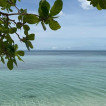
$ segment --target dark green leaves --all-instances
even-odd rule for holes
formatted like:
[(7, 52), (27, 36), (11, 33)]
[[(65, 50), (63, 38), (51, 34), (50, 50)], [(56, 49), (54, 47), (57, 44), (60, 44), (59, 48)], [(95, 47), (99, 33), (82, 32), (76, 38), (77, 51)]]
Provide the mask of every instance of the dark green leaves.
[(39, 4), (39, 8), (38, 11), (40, 17), (47, 17), (49, 15), (50, 5), (46, 0), (41, 0)]
[(61, 27), (58, 22), (52, 19), (51, 19), (49, 23), (49, 27), (53, 30), (57, 30), (61, 28)]
[(102, 10), (102, 9), (98, 3), (97, 8), (98, 10)]
[(17, 30), (17, 29), (18, 28), (14, 27), (9, 30), (10, 34), (14, 34)]
[(98, 10), (105, 9), (106, 9), (106, 0), (86, 0), (91, 2), (89, 3), (95, 7), (97, 7)]
[(19, 21), (22, 21), (23, 17), (22, 15), (19, 15), (18, 18)]
[(41, 23), (44, 30), (46, 30), (46, 27), (43, 21)]
[[(45, 0), (41, 0), (39, 4), (39, 8), (38, 11), (40, 16), (43, 17), (47, 17), (48, 15), (53, 16), (54, 16), (60, 13), (63, 7), (63, 3), (62, 0), (56, 0), (52, 8), (51, 9), (50, 11), (50, 4)], [(49, 12), (50, 12), (50, 13), (49, 14)]]
[(91, 2), (89, 3), (92, 4), (95, 8), (98, 4), (98, 0), (86, 0)]
[(25, 25), (23, 26), (24, 30), (29, 31), (30, 29), (31, 28), (27, 25)]
[(45, 0), (41, 0), (39, 4), (39, 9), (38, 10), (40, 18), (41, 23), (44, 30), (46, 30), (46, 28), (45, 24), (49, 24), (50, 28), (53, 30), (57, 30), (61, 28), (61, 27), (58, 22), (54, 20), (56, 18), (54, 16), (59, 14), (61, 11), (63, 7), (63, 3), (62, 0), (56, 0), (54, 4), (50, 10), (50, 4)]
[(6, 9), (8, 12), (10, 8), (13, 4), (10, 4), (6, 1), (8, 0), (0, 0), (0, 6), (2, 10), (4, 10)]
[(4, 58), (1, 56), (1, 61), (4, 65), (5, 63)]
[(24, 33), (27, 37), (28, 36), (28, 32), (30, 29), (31, 28), (27, 25), (25, 25), (23, 26), (24, 32)]
[(18, 29), (21, 29), (22, 25), (21, 21), (20, 23), (19, 21), (16, 25)]
[(56, 0), (53, 6), (50, 11), (50, 15), (53, 16), (54, 16), (60, 13), (63, 7), (63, 3), (62, 0)]
[(102, 9), (106, 9), (106, 0), (99, 0), (99, 4)]
[[(62, 0), (56, 0), (52, 8), (50, 6), (49, 2), (46, 1), (48, 0), (40, 0), (38, 11), (38, 16), (37, 14), (29, 13), (28, 14), (27, 9), (22, 9), (24, 8), (19, 9), (17, 6), (18, 1), (22, 1), (20, 0), (0, 0), (0, 60), (4, 65), (6, 60), (7, 64), (7, 66), (11, 71), (13, 68), (15, 64), (17, 67), (17, 59), (21, 61), (23, 61), (21, 58), (21, 56), (24, 56), (24, 51), (18, 50), (18, 45), (14, 40), (15, 37), (18, 37), (20, 42), (25, 44), (28, 50), (33, 49), (32, 41), (35, 39), (35, 34), (32, 33), (32, 34), (29, 33), (30, 31), (31, 26), (28, 24), (33, 24), (38, 25), (38, 23), (42, 23), (41, 24), (44, 30), (46, 30), (46, 25), (49, 25), (52, 30), (57, 30), (61, 27), (57, 21), (55, 20), (57, 16), (54, 15), (58, 15), (62, 9), (63, 5), (63, 4)], [(11, 17), (13, 16), (17, 15), (16, 16), (18, 17)], [(20, 33), (20, 30), (22, 30), (22, 33)], [(36, 27), (35, 30), (36, 32)], [(24, 36), (23, 34), (24, 32)], [(15, 8), (17, 9), (14, 9)]]
[(24, 51), (17, 51), (17, 54), (21, 56), (24, 56)]
[(21, 58), (20, 56), (24, 56), (25, 55), (24, 51), (20, 51), (20, 50), (16, 52), (16, 55), (18, 59), (19, 60), (24, 62)]
[(11, 71), (13, 68), (13, 60), (11, 58), (9, 61), (8, 59), (7, 66)]
[(25, 15), (23, 19), (23, 22), (26, 23), (30, 24), (34, 24), (39, 22), (39, 18), (37, 16), (32, 14), (27, 14), (29, 15)]
[(30, 40), (34, 40), (35, 38), (35, 34), (31, 34), (27, 36), (27, 39)]
[(30, 50), (30, 47), (32, 50), (33, 46), (32, 43), (30, 41), (26, 41), (25, 43), (28, 50)]
[(21, 57), (17, 55), (18, 60), (25, 62), (20, 58)]

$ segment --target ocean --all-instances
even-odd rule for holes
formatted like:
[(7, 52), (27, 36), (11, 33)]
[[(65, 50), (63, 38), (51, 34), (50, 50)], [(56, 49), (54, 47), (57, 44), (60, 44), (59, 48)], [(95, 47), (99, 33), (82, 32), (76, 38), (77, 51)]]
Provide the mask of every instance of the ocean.
[(36, 51), (26, 52), (26, 54), (23, 58), (24, 62), (18, 62), (18, 67), (15, 67), (13, 71), (9, 71), (6, 66), (0, 63), (0, 106), (106, 106), (106, 51), (66, 51), (60, 50), (62, 51)]

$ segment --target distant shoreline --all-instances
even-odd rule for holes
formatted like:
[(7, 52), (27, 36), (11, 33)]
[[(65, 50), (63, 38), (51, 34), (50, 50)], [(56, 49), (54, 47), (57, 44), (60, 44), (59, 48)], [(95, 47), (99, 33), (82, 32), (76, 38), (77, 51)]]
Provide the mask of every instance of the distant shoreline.
[(29, 52), (37, 52), (35, 51), (40, 52), (50, 52), (48, 51), (53, 52), (62, 52), (60, 51), (66, 52), (64, 51), (69, 52), (106, 52), (106, 50), (33, 50), (27, 51), (29, 50), (24, 50), (22, 51)]
[(25, 54), (28, 55), (88, 55), (86, 56), (93, 55), (106, 55), (106, 50), (37, 50), (27, 51), (26, 49)]

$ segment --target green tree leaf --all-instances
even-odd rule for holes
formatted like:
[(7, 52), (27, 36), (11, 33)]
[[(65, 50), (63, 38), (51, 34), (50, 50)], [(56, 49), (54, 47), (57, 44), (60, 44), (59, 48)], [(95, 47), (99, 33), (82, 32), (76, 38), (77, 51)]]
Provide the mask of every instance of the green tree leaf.
[(30, 29), (31, 28), (27, 25), (25, 25), (23, 26), (24, 30), (29, 31)]
[(86, 0), (91, 2), (89, 3), (95, 7), (97, 7), (98, 10), (105, 9), (106, 9), (106, 0)]
[(30, 50), (30, 47), (32, 50), (33, 46), (32, 43), (30, 41), (26, 41), (25, 43), (28, 50)]
[(31, 42), (29, 41), (28, 40), (28, 44), (31, 49), (33, 48), (33, 46)]
[(17, 63), (16, 59), (13, 59), (13, 61), (17, 67)]
[(53, 30), (57, 30), (61, 28), (61, 27), (58, 22), (52, 19), (51, 19), (49, 23), (49, 27)]
[[(33, 13), (29, 13), (28, 14), (27, 9), (19, 8), (18, 7), (17, 3), (20, 3), (17, 1), (22, 1), (20, 0), (0, 0), (0, 35), (0, 61), (4, 64), (6, 59), (8, 62), (7, 61), (7, 66), (11, 71), (13, 68), (15, 63), (16, 67), (17, 65), (17, 60), (16, 60), (18, 57), (18, 60), (23, 61), (20, 57), (20, 56), (24, 56), (24, 51), (18, 50), (18, 45), (14, 38), (17, 36), (20, 42), (25, 44), (28, 50), (32, 49), (33, 47), (31, 40), (34, 40), (35, 38), (35, 34), (29, 34), (29, 31), (31, 27), (30, 25), (32, 24), (36, 24), (37, 25), (40, 21), (44, 30), (46, 30), (46, 24), (48, 24), (52, 30), (56, 30), (60, 28), (60, 26), (58, 22), (52, 19), (54, 19), (58, 17), (53, 15), (56, 15), (61, 11), (63, 4), (62, 0), (56, 0), (56, 1), (51, 9), (49, 2), (46, 1), (48, 0), (38, 0), (40, 1), (38, 11), (38, 15)], [(21, 30), (21, 33), (19, 33), (19, 30)], [(24, 32), (24, 36), (23, 34)], [(3, 59), (5, 58), (5, 60)], [(14, 9), (15, 8), (17, 9)]]
[(35, 38), (35, 34), (31, 34), (27, 36), (27, 39), (30, 40), (34, 40)]
[(18, 28), (14, 27), (10, 29), (9, 30), (10, 34), (14, 34), (17, 30), (17, 29)]
[(21, 57), (17, 55), (18, 60), (25, 62), (20, 58)]
[(46, 30), (46, 26), (45, 26), (44, 22), (41, 22), (43, 29)]
[(18, 29), (21, 29), (22, 25), (21, 21), (20, 23), (19, 21), (16, 25)]
[(41, 17), (48, 17), (50, 8), (50, 4), (45, 0), (41, 0), (39, 4), (39, 7), (38, 12)]
[(31, 14), (27, 15), (25, 15), (23, 19), (23, 22), (26, 23), (30, 24), (34, 24), (39, 22), (39, 18), (35, 15)]
[(13, 60), (11, 58), (9, 61), (8, 59), (7, 66), (11, 71), (13, 68)]
[(97, 8), (98, 10), (102, 10), (102, 9), (98, 3)]
[(106, 0), (99, 0), (99, 4), (102, 9), (106, 9)]
[(54, 16), (60, 13), (63, 7), (63, 3), (62, 0), (56, 0), (53, 6), (50, 11), (50, 15), (53, 16)]
[(25, 55), (24, 51), (17, 51), (17, 54), (21, 56), (24, 56)]
[(4, 65), (5, 63), (4, 58), (1, 56), (1, 60)]

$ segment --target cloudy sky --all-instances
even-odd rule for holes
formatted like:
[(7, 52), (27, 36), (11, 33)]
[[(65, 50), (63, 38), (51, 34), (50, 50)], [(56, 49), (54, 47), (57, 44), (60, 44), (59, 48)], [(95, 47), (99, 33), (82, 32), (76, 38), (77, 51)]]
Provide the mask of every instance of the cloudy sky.
[[(64, 6), (62, 12), (60, 13), (60, 17), (58, 20), (62, 27), (61, 29), (57, 31), (53, 31), (48, 28), (50, 27), (47, 27), (47, 31), (43, 31), (43, 30), (40, 24), (37, 26), (35, 25), (31, 26), (31, 32), (35, 33), (36, 37), (34, 42), (33, 43), (35, 51), (40, 49), (43, 50), (56, 50), (60, 49), (71, 50), (106, 50), (106, 11), (102, 10), (103, 11), (99, 11), (88, 4), (90, 3), (85, 0), (63, 0), (64, 4)], [(22, 0), (22, 2), (18, 4), (18, 5), (19, 8), (24, 7), (22, 8), (27, 8), (29, 13), (30, 12), (37, 13), (37, 11), (39, 0)], [(21, 45), (20, 49), (25, 49), (26, 47), (17, 40), (17, 37), (15, 40)], [(51, 4), (52, 5), (55, 0), (48, 0)], [(21, 30), (19, 33), (22, 34), (23, 34)]]

